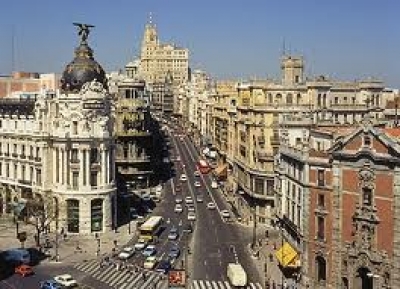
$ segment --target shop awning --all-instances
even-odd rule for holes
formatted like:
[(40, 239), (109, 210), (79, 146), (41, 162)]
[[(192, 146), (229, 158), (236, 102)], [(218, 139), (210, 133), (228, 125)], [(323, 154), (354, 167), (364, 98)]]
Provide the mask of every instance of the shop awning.
[(219, 165), (214, 171), (217, 177), (220, 178), (227, 178), (228, 165), (226, 164), (222, 164), (224, 165)]
[(300, 256), (296, 250), (287, 242), (285, 242), (282, 247), (278, 250), (276, 251), (275, 255), (280, 263), (283, 267), (298, 267), (301, 265), (300, 260)]

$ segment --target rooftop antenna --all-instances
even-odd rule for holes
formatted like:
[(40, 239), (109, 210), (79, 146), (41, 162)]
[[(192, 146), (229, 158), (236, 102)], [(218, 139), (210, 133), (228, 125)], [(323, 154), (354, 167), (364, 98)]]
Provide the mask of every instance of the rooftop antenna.
[(283, 57), (284, 56), (286, 55), (286, 47), (285, 38), (283, 38), (282, 51), (281, 53)]
[(149, 23), (148, 21), (149, 25), (151, 25), (153, 24), (152, 13), (152, 12), (149, 12)]

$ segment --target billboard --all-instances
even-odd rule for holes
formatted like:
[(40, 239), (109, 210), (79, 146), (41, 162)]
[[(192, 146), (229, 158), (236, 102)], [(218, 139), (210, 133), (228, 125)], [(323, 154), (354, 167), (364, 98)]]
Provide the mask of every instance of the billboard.
[(185, 270), (170, 270), (168, 274), (168, 288), (173, 289), (177, 288), (178, 289), (185, 288), (186, 282), (186, 274)]

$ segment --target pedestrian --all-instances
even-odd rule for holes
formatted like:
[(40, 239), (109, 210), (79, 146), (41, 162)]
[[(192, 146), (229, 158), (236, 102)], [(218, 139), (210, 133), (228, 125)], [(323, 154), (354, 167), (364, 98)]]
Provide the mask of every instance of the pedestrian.
[(142, 276), (144, 283), (146, 280), (146, 273), (144, 272), (142, 272)]

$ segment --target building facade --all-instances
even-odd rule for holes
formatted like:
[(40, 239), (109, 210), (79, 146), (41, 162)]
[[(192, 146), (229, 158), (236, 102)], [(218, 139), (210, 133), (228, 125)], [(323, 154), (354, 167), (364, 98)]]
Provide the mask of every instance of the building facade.
[(278, 191), (278, 218), (283, 238), (296, 253), (291, 260), (279, 259), (284, 270), (296, 268), (303, 284), (307, 284), (313, 288), (398, 288), (400, 280), (398, 272), (399, 256), (397, 222), (399, 192), (398, 187), (399, 154), (398, 141), (400, 133), (399, 129), (376, 128), (367, 120), (363, 125), (349, 132), (349, 128), (341, 130), (337, 128), (335, 134), (325, 131), (312, 131), (301, 147), (295, 147), (286, 142), (281, 145), (278, 163), (276, 187)]
[(151, 85), (154, 83), (164, 82), (168, 73), (171, 73), (175, 86), (185, 82), (188, 80), (189, 66), (189, 53), (188, 49), (175, 46), (171, 44), (166, 44), (160, 43), (156, 27), (156, 26), (152, 21), (151, 15), (149, 21), (146, 25), (141, 47), (140, 62), (140, 72), (147, 84)]
[(0, 134), (1, 142), (0, 173), (2, 214), (13, 214), (28, 221), (39, 212), (44, 224), (61, 228), (72, 234), (89, 234), (95, 232), (104, 232), (113, 228), (116, 222), (114, 206), (116, 197), (114, 162), (114, 141), (113, 137), (114, 121), (112, 117), (112, 99), (108, 91), (107, 80), (103, 69), (94, 59), (92, 50), (83, 38), (75, 51), (75, 58), (67, 65), (62, 77), (60, 91), (49, 93), (43, 91), (34, 99), (3, 99), (1, 106)]

